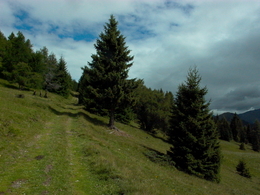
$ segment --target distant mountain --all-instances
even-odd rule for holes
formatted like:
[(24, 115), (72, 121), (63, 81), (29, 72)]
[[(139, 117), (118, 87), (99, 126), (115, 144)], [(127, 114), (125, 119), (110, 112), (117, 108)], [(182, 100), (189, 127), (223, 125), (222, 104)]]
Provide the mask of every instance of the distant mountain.
[(258, 110), (254, 110), (246, 112), (245, 113), (239, 114), (239, 116), (241, 119), (246, 121), (252, 124), (253, 123), (257, 120), (259, 120), (260, 122), (260, 109), (256, 109)]
[[(239, 118), (243, 121), (244, 124), (252, 124), (257, 120), (259, 120), (260, 122), (260, 109), (258, 109), (254, 110), (248, 111), (244, 113), (238, 114)], [(232, 119), (234, 115), (234, 113), (227, 112), (225, 113), (224, 113), (220, 115), (219, 114), (219, 118), (224, 118), (224, 117), (230, 122)]]
[(232, 119), (234, 115), (234, 113), (227, 112), (225, 113), (224, 113), (220, 115), (219, 114), (219, 118), (226, 118), (226, 120), (230, 122)]

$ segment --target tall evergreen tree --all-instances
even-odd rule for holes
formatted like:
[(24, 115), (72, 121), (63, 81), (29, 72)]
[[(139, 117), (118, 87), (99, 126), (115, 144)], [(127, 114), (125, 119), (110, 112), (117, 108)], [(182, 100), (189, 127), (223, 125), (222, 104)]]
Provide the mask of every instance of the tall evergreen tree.
[(4, 56), (3, 63), (3, 67), (5, 72), (10, 73), (14, 70), (15, 66), (20, 62), (26, 63), (28, 64), (31, 58), (32, 52), (33, 54), (32, 47), (32, 46), (29, 39), (26, 40), (23, 34), (19, 31), (16, 37), (14, 33), (11, 33), (9, 37), (8, 38), (8, 45), (6, 51), (6, 55)]
[(44, 89), (48, 91), (55, 92), (57, 92), (55, 91), (61, 87), (55, 78), (57, 72), (58, 66), (58, 62), (54, 53), (48, 54), (48, 50), (45, 46), (41, 51), (44, 57), (43, 58), (45, 65), (44, 82)]
[(30, 83), (29, 87), (36, 89), (41, 89), (43, 88), (44, 80), (44, 75), (46, 71), (46, 67), (43, 60), (43, 56), (41, 52), (39, 51), (37, 51), (32, 53), (30, 62), (29, 63), (30, 68), (31, 66), (32, 74), (30, 76)]
[(220, 170), (220, 160), (221, 162), (220, 146), (218, 138), (218, 134), (212, 114), (209, 110), (210, 103), (205, 101), (204, 96), (206, 95), (207, 91), (206, 87), (202, 88), (200, 86), (201, 78), (196, 67), (190, 70), (187, 77), (187, 81), (179, 86), (175, 99), (172, 114), (171, 124), (172, 128), (169, 135), (172, 146), (169, 153), (171, 154), (172, 158), (176, 164), (176, 167), (186, 172), (208, 180), (219, 182), (220, 180), (219, 174)]
[[(85, 67), (83, 73), (85, 74), (82, 79), (84, 82), (83, 88), (84, 98), (84, 102), (94, 102), (94, 105), (101, 107), (107, 110), (110, 118), (109, 123), (110, 128), (114, 128), (115, 114), (117, 108), (121, 106), (121, 103), (124, 103), (131, 98), (131, 93), (136, 86), (134, 79), (128, 81), (128, 73), (129, 69), (132, 65), (133, 56), (130, 55), (130, 51), (126, 45), (125, 38), (118, 29), (118, 23), (112, 14), (108, 22), (104, 27), (104, 32), (102, 32), (97, 40), (95, 45), (96, 53), (92, 55), (92, 62), (89, 62), (89, 67)], [(90, 104), (86, 105), (87, 109), (90, 109), (89, 105)]]
[(252, 149), (255, 151), (260, 152), (260, 122), (257, 120), (256, 120), (253, 127), (253, 131), (252, 131), (251, 135)]
[(244, 129), (243, 124), (241, 120), (236, 113), (235, 113), (231, 121), (230, 126), (230, 127), (232, 131), (234, 141), (239, 142), (245, 142), (244, 138), (243, 134), (244, 136)]
[(220, 118), (222, 119), (218, 120), (217, 124), (217, 128), (219, 132), (220, 138), (220, 139), (228, 141), (231, 141), (232, 139), (232, 133), (231, 131), (229, 122), (225, 119), (227, 118)]
[(8, 43), (6, 38), (2, 32), (0, 30), (0, 77), (3, 77), (2, 70), (3, 72), (3, 68), (2, 64), (3, 58), (4, 58), (6, 54), (7, 46)]
[(76, 80), (72, 79), (72, 82), (71, 87), (72, 91), (76, 91), (74, 92), (78, 91), (78, 82)]
[(32, 73), (31, 71), (31, 67), (26, 63), (20, 62), (18, 64), (14, 65), (13, 70), (10, 74), (11, 81), (19, 84), (19, 89), (23, 89), (21, 88), (25, 87), (29, 86), (30, 81), (30, 77)]
[(68, 72), (67, 68), (66, 63), (63, 57), (62, 56), (59, 60), (57, 67), (57, 70), (55, 72), (55, 79), (54, 77), (55, 83), (58, 83), (59, 87), (55, 92), (65, 97), (68, 97), (70, 92), (71, 84), (71, 77), (69, 73)]
[[(89, 77), (88, 73), (89, 69), (86, 65), (85, 67), (81, 68), (83, 72), (80, 78), (78, 83), (78, 87), (77, 92), (79, 93), (78, 98), (78, 104), (85, 105), (85, 106), (88, 105), (89, 102), (87, 101), (86, 100), (88, 96), (86, 89), (86, 87), (88, 84), (88, 79), (89, 81), (88, 75)], [(91, 108), (88, 108), (92, 106), (87, 106), (89, 111), (91, 110), (89, 109)]]

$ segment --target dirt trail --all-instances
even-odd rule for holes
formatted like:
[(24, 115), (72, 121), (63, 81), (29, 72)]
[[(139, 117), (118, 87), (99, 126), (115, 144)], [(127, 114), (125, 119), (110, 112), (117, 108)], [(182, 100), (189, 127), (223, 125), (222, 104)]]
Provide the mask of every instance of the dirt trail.
[(46, 122), (43, 128), (35, 135), (30, 139), (26, 140), (25, 144), (19, 146), (19, 150), (15, 152), (6, 160), (6, 164), (1, 165), (6, 168), (1, 173), (5, 176), (0, 179), (0, 184), (7, 186), (0, 191), (0, 194), (75, 194), (77, 183), (79, 182), (78, 173), (83, 169), (80, 165), (79, 160), (79, 156), (75, 155), (77, 153), (75, 143), (77, 143), (76, 138), (71, 130), (74, 118), (66, 114), (58, 115), (56, 114), (52, 116), (50, 121)]
[(72, 167), (72, 162), (74, 157), (72, 145), (70, 137), (71, 135), (70, 131), (73, 118), (65, 115), (63, 116), (56, 116), (56, 118), (53, 122), (49, 127), (50, 132), (47, 132), (45, 139), (45, 147), (47, 163), (43, 166), (44, 170), (45, 181), (41, 184), (47, 188), (41, 193), (45, 194), (47, 193), (51, 194), (55, 193), (56, 194), (68, 194), (73, 192), (73, 186), (70, 181), (70, 178), (73, 172)]

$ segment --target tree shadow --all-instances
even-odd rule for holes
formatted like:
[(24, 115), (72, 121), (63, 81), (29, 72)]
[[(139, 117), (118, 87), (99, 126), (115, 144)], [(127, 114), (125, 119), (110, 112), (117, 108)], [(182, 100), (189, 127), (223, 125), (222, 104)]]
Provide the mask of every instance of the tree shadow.
[(2, 85), (7, 88), (19, 90), (19, 87), (12, 84), (7, 83), (3, 83)]
[(151, 132), (147, 132), (148, 134), (157, 139), (159, 139), (163, 141), (163, 142), (170, 143), (169, 140), (166, 139), (157, 135), (156, 134)]
[(11, 89), (13, 89), (21, 91), (31, 91), (30, 88), (27, 87), (25, 86), (20, 87), (22, 88), (18, 87), (18, 85), (11, 83), (2, 83), (1, 85), (4, 87)]
[(141, 128), (139, 127), (141, 126), (138, 127), (131, 124), (129, 124), (129, 126), (136, 129), (141, 130), (145, 132), (151, 136), (157, 139), (159, 139), (163, 141), (164, 142), (169, 143), (171, 142), (167, 139), (157, 135), (156, 131), (147, 131)]
[[(62, 116), (64, 115), (74, 118), (82, 116), (88, 121), (95, 125), (100, 126), (107, 126), (107, 124), (100, 120), (96, 118), (92, 117), (81, 111), (79, 111), (75, 113), (64, 111), (60, 111), (56, 109), (51, 106), (48, 107), (51, 112), (57, 115)], [(71, 108), (66, 108), (67, 110)], [(75, 111), (75, 109), (70, 109), (73, 110)]]
[(146, 149), (146, 150), (147, 151), (143, 152), (144, 156), (145, 156), (151, 161), (162, 166), (174, 166), (175, 164), (172, 160), (170, 156), (167, 154), (165, 154), (149, 147), (142, 145), (140, 145)]
[(70, 106), (74, 106), (72, 107), (68, 107), (61, 105), (59, 107), (66, 110), (75, 110), (73, 111), (78, 110), (84, 107), (82, 106), (77, 105), (79, 104), (75, 104), (71, 103), (73, 104), (67, 104)]
[(138, 126), (136, 126), (132, 124), (125, 124), (134, 129), (143, 130)]
[(72, 96), (78, 98), (79, 96), (79, 92), (71, 91), (70, 94)]

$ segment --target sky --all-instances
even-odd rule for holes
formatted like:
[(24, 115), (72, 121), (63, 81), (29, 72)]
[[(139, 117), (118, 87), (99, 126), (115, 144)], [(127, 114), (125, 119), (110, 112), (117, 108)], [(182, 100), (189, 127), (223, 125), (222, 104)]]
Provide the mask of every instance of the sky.
[(0, 0), (0, 30), (7, 37), (13, 32), (21, 31), (27, 39), (30, 39), (35, 51), (45, 46), (58, 57), (63, 56), (67, 64), (68, 69), (73, 79), (78, 80), (82, 74), (81, 68), (91, 62), (91, 55), (96, 53), (94, 45), (109, 18), (112, 13), (119, 23), (118, 28), (126, 38), (126, 44), (134, 57), (134, 63), (129, 72), (129, 77), (143, 79), (147, 87), (176, 93), (180, 84), (185, 82), (187, 74), (190, 68), (197, 67), (202, 78), (201, 87), (207, 86), (208, 92), (205, 98), (211, 102), (210, 108), (214, 113), (231, 112), (241, 113), (246, 111), (260, 108), (260, 1), (256, 0)]

